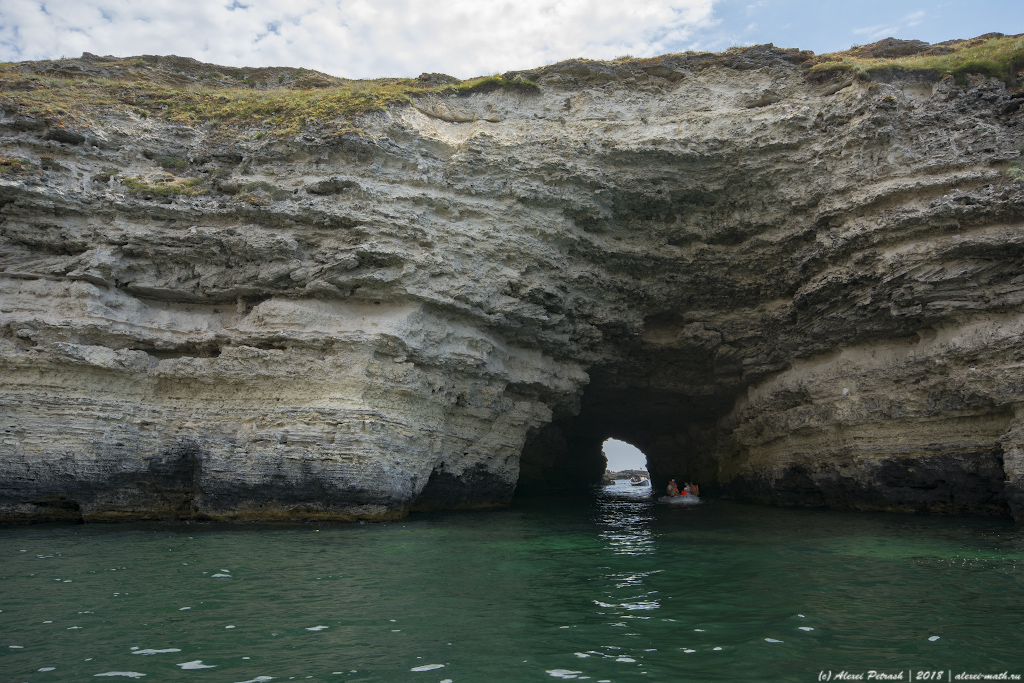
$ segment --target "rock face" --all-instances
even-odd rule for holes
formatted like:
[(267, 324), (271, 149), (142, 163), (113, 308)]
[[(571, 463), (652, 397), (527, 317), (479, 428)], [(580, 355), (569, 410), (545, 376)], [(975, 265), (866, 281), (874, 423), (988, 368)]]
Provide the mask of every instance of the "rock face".
[[(868, 82), (807, 77), (804, 53), (763, 46), (720, 55), (618, 63), (568, 62), (522, 74), (540, 89), (424, 97), (360, 119), (361, 132), (337, 137), (225, 137), (215, 124), (191, 127), (112, 108), (78, 133), (4, 110), (0, 154), (29, 160), (37, 172), (0, 174), (0, 517), (7, 520), (197, 516), (228, 519), (385, 518), (412, 510), (506, 505), (515, 491), (547, 490), (598, 483), (606, 469), (600, 443), (612, 436), (644, 449), (656, 489), (670, 477), (699, 482), (704, 492), (779, 504), (1024, 516), (1024, 185), (1006, 175), (1024, 139), (1020, 92), (997, 79)], [(205, 193), (168, 195), (145, 189), (186, 179), (205, 182)]]

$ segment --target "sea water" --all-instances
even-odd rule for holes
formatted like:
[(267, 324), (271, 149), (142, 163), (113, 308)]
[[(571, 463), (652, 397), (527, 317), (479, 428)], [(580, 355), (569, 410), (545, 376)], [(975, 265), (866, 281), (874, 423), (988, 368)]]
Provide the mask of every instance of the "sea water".
[(12, 526), (0, 528), (0, 681), (203, 681), (229, 683), (300, 680), (444, 682), (586, 680), (593, 681), (816, 681), (839, 672), (856, 675), (874, 671), (920, 681), (921, 672), (942, 671), (941, 681), (963, 673), (1024, 673), (1024, 530), (1005, 520), (890, 515), (760, 507), (713, 500), (699, 506), (679, 507), (651, 503), (648, 488), (620, 483), (581, 499), (520, 499), (507, 511), (417, 514), (395, 523), (275, 526), (246, 524), (178, 523)]

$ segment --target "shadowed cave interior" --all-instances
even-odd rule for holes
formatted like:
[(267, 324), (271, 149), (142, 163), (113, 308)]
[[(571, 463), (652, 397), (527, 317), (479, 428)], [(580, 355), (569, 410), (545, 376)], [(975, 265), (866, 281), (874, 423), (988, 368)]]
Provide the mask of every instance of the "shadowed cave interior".
[[(698, 481), (710, 491), (716, 490), (718, 467), (713, 455), (716, 420), (728, 409), (730, 402), (719, 398), (681, 395), (661, 387), (653, 387), (650, 378), (643, 378), (646, 389), (637, 388), (639, 378), (630, 373), (606, 369), (592, 372), (592, 382), (586, 389), (578, 415), (558, 417), (531, 437), (523, 449), (516, 495), (534, 495), (558, 491), (587, 490), (601, 482), (607, 463), (602, 446), (607, 439), (615, 439), (634, 446), (645, 455), (653, 487), (656, 491), (665, 486), (670, 478)], [(657, 380), (661, 384), (671, 380), (666, 373)]]

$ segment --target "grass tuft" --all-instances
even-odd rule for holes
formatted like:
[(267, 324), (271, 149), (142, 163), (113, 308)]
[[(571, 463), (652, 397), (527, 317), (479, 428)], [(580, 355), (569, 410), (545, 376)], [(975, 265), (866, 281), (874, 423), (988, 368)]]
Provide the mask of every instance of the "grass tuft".
[(182, 170), (187, 166), (187, 162), (185, 160), (171, 156), (164, 156), (159, 159), (159, 163), (162, 168), (169, 170)]
[(1007, 175), (1014, 181), (1024, 183), (1024, 146), (1018, 148), (1022, 155), (1007, 171)]
[(36, 172), (35, 166), (26, 159), (20, 158), (13, 158), (0, 155), (0, 174), (5, 175), (18, 175)]

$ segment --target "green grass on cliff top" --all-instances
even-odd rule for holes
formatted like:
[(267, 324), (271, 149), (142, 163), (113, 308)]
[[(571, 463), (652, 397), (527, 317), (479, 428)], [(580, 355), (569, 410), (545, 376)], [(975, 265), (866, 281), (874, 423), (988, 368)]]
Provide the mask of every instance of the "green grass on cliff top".
[[(335, 135), (357, 131), (358, 116), (430, 94), (468, 94), (499, 89), (533, 92), (539, 87), (530, 81), (493, 76), (463, 81), (442, 77), (414, 79), (386, 78), (370, 80), (349, 80), (307, 70), (287, 68), (246, 69), (216, 66), (178, 57), (100, 58), (85, 56), (75, 59), (0, 64), (0, 106), (8, 112), (48, 124), (70, 128), (88, 128), (92, 119), (104, 113), (129, 111), (143, 118), (155, 117), (188, 125), (215, 123), (226, 133), (260, 136), (290, 136), (315, 127), (321, 134)], [(870, 46), (813, 57), (805, 63), (810, 77), (852, 76), (874, 81), (908, 77), (936, 80), (951, 76), (962, 84), (973, 74), (1000, 78), (1012, 84), (1024, 65), (1024, 41), (1021, 36), (989, 35), (970, 40), (946, 42), (910, 56), (885, 59), (865, 57)], [(662, 57), (644, 59), (620, 58), (611, 63), (661, 61)]]
[(855, 48), (842, 52), (819, 56), (808, 72), (813, 76), (845, 73), (867, 80), (886, 80), (907, 76), (937, 81), (952, 76), (960, 86), (966, 84), (968, 76), (975, 75), (995, 77), (1011, 83), (1017, 79), (1017, 75), (1024, 67), (1024, 38), (1020, 36), (1002, 36), (997, 34), (993, 37), (984, 36), (970, 40), (952, 41), (934, 46), (918, 54), (893, 58), (872, 58), (863, 56), (868, 46)]
[(70, 128), (88, 126), (90, 119), (106, 110), (130, 111), (143, 118), (155, 117), (190, 125), (213, 122), (235, 129), (245, 128), (255, 135), (289, 136), (315, 125), (337, 135), (356, 130), (354, 120), (361, 114), (375, 111), (433, 93), (442, 95), (475, 93), (501, 89), (520, 92), (536, 92), (537, 85), (524, 79), (506, 79), (498, 75), (460, 81), (438, 83), (427, 80), (387, 78), (368, 80), (342, 79), (307, 70), (278, 68), (242, 69), (206, 65), (187, 59), (170, 57), (115, 60), (78, 59), (0, 64), (0, 107), (27, 117)]

